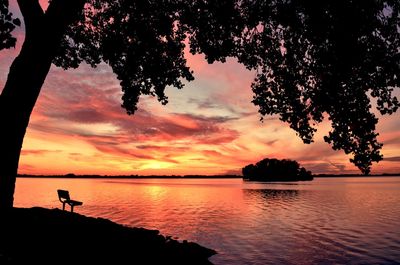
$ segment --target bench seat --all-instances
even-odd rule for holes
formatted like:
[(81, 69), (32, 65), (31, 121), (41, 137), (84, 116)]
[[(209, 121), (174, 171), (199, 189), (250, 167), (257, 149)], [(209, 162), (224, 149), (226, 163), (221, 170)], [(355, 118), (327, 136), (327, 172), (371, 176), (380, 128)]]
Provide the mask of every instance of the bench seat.
[(83, 202), (70, 199), (69, 191), (65, 190), (59, 190), (61, 189), (57, 190), (58, 196), (60, 201), (63, 205), (63, 212), (65, 209), (65, 204), (68, 204), (71, 208), (71, 212), (73, 212), (74, 205), (75, 206), (80, 206), (84, 203)]

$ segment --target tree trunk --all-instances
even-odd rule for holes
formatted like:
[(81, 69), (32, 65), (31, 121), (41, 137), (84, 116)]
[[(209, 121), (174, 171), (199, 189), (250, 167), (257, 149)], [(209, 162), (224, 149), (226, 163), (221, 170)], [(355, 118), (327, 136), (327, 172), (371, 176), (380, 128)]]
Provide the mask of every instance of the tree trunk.
[(11, 65), (7, 81), (0, 97), (0, 210), (13, 207), (13, 198), (20, 154), (24, 137), (29, 121), (31, 114), (60, 42), (67, 28), (74, 20), (82, 9), (84, 2), (83, 0), (52, 0), (45, 14), (39, 4), (38, 0), (18, 0), (19, 7), (24, 18), (26, 31), (25, 40), (20, 53)]

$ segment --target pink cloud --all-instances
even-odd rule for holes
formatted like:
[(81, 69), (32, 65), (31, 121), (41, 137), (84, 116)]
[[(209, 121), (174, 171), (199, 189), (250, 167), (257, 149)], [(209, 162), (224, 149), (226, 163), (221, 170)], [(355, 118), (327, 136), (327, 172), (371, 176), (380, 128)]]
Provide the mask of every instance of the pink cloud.
[(60, 150), (50, 150), (39, 149), (35, 150), (23, 150), (21, 151), (21, 155), (41, 155), (51, 153), (58, 153), (62, 151)]

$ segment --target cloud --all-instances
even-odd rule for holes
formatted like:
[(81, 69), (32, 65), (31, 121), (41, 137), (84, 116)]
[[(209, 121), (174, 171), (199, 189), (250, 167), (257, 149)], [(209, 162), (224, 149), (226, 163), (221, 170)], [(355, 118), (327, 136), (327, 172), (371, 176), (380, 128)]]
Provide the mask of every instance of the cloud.
[(346, 167), (344, 164), (338, 163), (329, 162), (330, 165), (337, 169), (337, 171), (342, 172), (344, 172)]
[(24, 173), (25, 172), (35, 172), (38, 168), (36, 166), (29, 164), (24, 163), (20, 163), (18, 170), (18, 173), (21, 174), (20, 172), (22, 172), (23, 175)]
[(267, 144), (265, 145), (272, 146), (280, 140), (275, 139), (274, 140), (270, 140), (264, 143)]
[(111, 154), (117, 156), (134, 158), (141, 159), (151, 160), (155, 159), (155, 157), (146, 153), (146, 154), (142, 152), (136, 152), (133, 148), (133, 150), (125, 148), (120, 147), (118, 143), (108, 143), (106, 144), (102, 143), (98, 143), (96, 144), (95, 145), (96, 149), (104, 153)]
[[(43, 95), (40, 99), (35, 110), (36, 121), (32, 122), (31, 128), (44, 132), (47, 130), (53, 133), (70, 134), (82, 137), (99, 136), (104, 135), (104, 129), (99, 131), (91, 130), (98, 124), (104, 128), (108, 124), (110, 133), (106, 133), (108, 137), (114, 138), (115, 142), (120, 142), (146, 141), (150, 140), (157, 141), (165, 141), (192, 138), (198, 143), (226, 142), (234, 140), (238, 134), (234, 130), (226, 128), (224, 124), (238, 119), (234, 117), (215, 115), (207, 115), (188, 113), (178, 113), (170, 112), (155, 114), (145, 104), (133, 116), (128, 116), (120, 106), (120, 101), (116, 95), (116, 81), (114, 75), (107, 73), (105, 66), (100, 72), (106, 71), (103, 75), (85, 66), (81, 70), (71, 73), (72, 77), (68, 77), (57, 69), (52, 72)], [(83, 126), (91, 123), (93, 127)], [(76, 81), (67, 82), (72, 79)]]
[[(188, 55), (188, 63), (195, 72), (196, 80), (187, 84), (183, 90), (168, 88), (167, 93), (170, 98), (170, 103), (164, 107), (151, 96), (142, 96), (136, 114), (129, 117), (121, 106), (121, 90), (119, 82), (107, 64), (101, 64), (95, 69), (83, 64), (77, 69), (66, 71), (53, 66), (44, 85), (30, 121), (20, 167), (21, 171), (41, 173), (52, 167), (51, 172), (60, 173), (76, 172), (93, 173), (122, 173), (205, 174), (232, 172), (240, 173), (239, 169), (250, 163), (254, 163), (266, 157), (288, 158), (296, 160), (315, 173), (357, 173), (356, 168), (348, 162), (349, 157), (340, 152), (335, 152), (319, 138), (312, 145), (303, 145), (285, 123), (280, 122), (277, 116), (266, 116), (263, 123), (259, 122), (258, 108), (251, 103), (253, 95), (250, 86), (255, 74), (248, 71), (231, 59), (226, 64), (216, 63), (209, 66), (201, 55), (192, 56)], [(398, 115), (381, 118), (380, 125), (385, 134), (380, 134), (385, 145), (383, 150), (387, 156), (379, 165), (379, 170), (386, 171), (396, 168), (394, 163), (399, 161), (398, 152), (399, 140)], [(7, 77), (8, 69), (13, 59), (17, 55), (23, 39), (23, 29), (17, 29), (19, 40), (17, 49), (0, 52), (0, 84), (4, 84)]]
[(68, 118), (72, 121), (83, 123), (96, 123), (105, 122), (107, 117), (102, 113), (94, 109), (80, 109), (82, 110), (72, 111), (66, 114)]
[(230, 169), (232, 170), (228, 170), (223, 173), (225, 175), (242, 175), (242, 170), (240, 169)]
[(386, 146), (387, 145), (400, 145), (400, 137), (398, 136), (391, 138), (384, 141), (384, 145)]
[(136, 148), (142, 150), (149, 150), (153, 151), (155, 150), (157, 151), (169, 153), (174, 152), (183, 152), (191, 150), (189, 147), (177, 146), (166, 146), (148, 145), (136, 145)]
[(236, 107), (238, 106), (232, 105), (224, 105), (223, 102), (219, 102), (215, 100), (213, 101), (209, 99), (191, 98), (187, 99), (187, 104), (194, 104), (198, 110), (203, 111), (212, 111), (223, 112), (227, 113), (233, 117), (237, 118), (244, 117), (251, 115), (253, 115), (256, 113), (253, 111), (248, 111), (247, 109), (241, 108)]
[(206, 156), (211, 157), (219, 157), (223, 155), (219, 152), (215, 150), (203, 150), (200, 152)]
[(394, 162), (400, 162), (400, 156), (395, 156), (393, 157), (385, 157), (384, 156), (383, 161)]
[(63, 151), (59, 150), (49, 150), (40, 149), (36, 150), (23, 150), (21, 151), (21, 155), (25, 156), (28, 155), (43, 155), (51, 153), (59, 153)]
[(313, 174), (322, 174), (320, 173), (329, 174), (336, 174), (355, 173), (359, 173), (359, 171), (354, 170), (346, 168), (346, 164), (338, 163), (326, 162), (323, 162), (319, 163), (307, 163), (300, 165), (306, 168), (306, 170), (310, 170)]

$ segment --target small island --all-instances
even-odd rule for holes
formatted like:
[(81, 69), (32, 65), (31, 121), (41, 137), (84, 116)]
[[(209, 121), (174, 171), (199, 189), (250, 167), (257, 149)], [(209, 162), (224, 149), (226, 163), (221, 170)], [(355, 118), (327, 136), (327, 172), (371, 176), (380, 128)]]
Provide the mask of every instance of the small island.
[(308, 181), (313, 180), (312, 174), (303, 167), (301, 167), (297, 161), (285, 159), (281, 160), (273, 158), (272, 159), (266, 158), (254, 164), (250, 164), (246, 166), (242, 169), (243, 179), (253, 181), (265, 181), (270, 182), (293, 181)]

